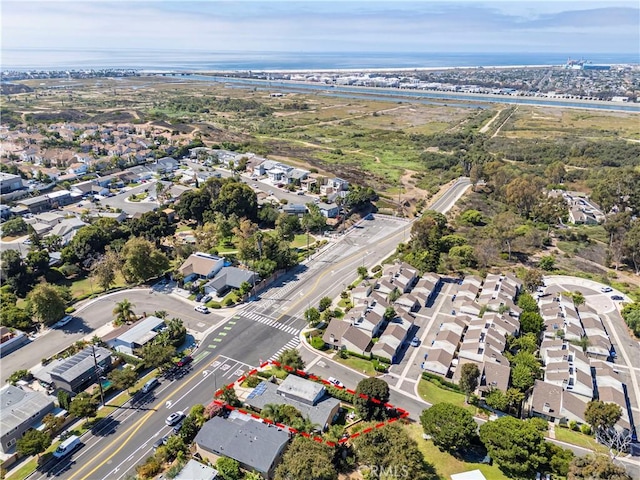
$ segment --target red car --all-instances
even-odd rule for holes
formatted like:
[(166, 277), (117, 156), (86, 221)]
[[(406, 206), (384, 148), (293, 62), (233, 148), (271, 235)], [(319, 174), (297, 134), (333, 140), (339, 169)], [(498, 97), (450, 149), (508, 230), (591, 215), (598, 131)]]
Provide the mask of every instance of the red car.
[(177, 366), (180, 367), (186, 366), (186, 365), (190, 364), (193, 360), (194, 359), (190, 356), (186, 356), (177, 362)]

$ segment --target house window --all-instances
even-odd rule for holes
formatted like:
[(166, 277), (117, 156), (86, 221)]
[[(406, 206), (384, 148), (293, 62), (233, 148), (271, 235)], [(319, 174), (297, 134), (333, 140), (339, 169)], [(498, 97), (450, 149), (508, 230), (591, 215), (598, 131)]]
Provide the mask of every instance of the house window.
[(39, 411), (37, 412), (31, 416), (33, 417), (31, 418), (35, 418), (33, 419), (37, 418), (40, 412)]
[(9, 448), (13, 447), (16, 443), (16, 439), (14, 437), (7, 442), (7, 447)]

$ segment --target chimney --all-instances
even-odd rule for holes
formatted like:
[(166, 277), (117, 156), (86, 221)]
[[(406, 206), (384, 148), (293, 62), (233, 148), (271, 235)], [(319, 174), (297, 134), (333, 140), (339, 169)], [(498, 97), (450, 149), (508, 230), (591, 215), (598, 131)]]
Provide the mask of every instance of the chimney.
[(543, 412), (548, 413), (550, 413), (551, 410), (550, 405), (549, 403), (545, 402), (543, 406)]

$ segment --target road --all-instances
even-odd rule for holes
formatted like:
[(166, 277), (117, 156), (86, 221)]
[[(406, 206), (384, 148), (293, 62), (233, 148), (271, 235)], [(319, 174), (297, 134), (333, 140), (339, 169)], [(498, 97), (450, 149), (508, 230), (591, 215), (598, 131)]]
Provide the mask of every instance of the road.
[[(332, 244), (278, 281), (273, 287), (261, 293), (259, 298), (247, 304), (226, 320), (215, 318), (213, 313), (208, 322), (213, 329), (201, 343), (195, 355), (191, 373), (180, 380), (165, 381), (144, 406), (120, 409), (104, 430), (86, 434), (82, 439), (85, 445), (70, 458), (62, 461), (47, 472), (33, 477), (45, 479), (45, 475), (54, 473), (62, 478), (83, 479), (119, 479), (132, 474), (134, 466), (149, 455), (152, 443), (170, 430), (163, 423), (169, 413), (178, 409), (186, 412), (195, 404), (210, 402), (216, 388), (240, 375), (263, 360), (273, 358), (285, 348), (293, 348), (299, 344), (299, 332), (306, 324), (303, 318), (303, 311), (324, 296), (335, 297), (357, 276), (356, 269), (361, 265), (371, 267), (385, 258), (406, 235), (406, 229), (411, 223), (403, 219), (376, 216), (362, 222)], [(91, 318), (90, 326), (98, 326), (112, 319), (111, 311), (115, 301), (126, 296), (135, 304), (138, 311), (145, 308), (149, 310), (162, 309), (178, 313), (181, 318), (194, 315), (193, 310), (182, 300), (160, 293), (149, 294), (147, 289), (133, 296), (128, 292), (105, 298), (88, 305), (78, 312), (82, 319)], [(469, 186), (464, 182), (457, 182), (436, 202), (439, 208), (445, 210), (451, 207)], [(414, 413), (421, 410), (419, 399), (403, 396), (394, 391), (394, 400)], [(69, 338), (59, 337), (56, 342), (67, 342), (75, 340), (70, 333)], [(72, 322), (68, 327), (79, 328)], [(64, 335), (61, 331), (52, 334)], [(165, 301), (172, 303), (165, 307)]]

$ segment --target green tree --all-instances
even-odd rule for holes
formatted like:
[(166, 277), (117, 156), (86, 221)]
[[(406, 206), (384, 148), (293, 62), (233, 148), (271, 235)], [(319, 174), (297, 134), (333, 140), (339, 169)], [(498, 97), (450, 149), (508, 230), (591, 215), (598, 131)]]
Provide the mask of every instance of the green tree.
[(358, 266), (357, 269), (357, 273), (360, 278), (365, 279), (366, 279), (368, 275), (368, 271), (367, 267), (363, 266)]
[(122, 273), (128, 281), (137, 282), (142, 282), (157, 277), (167, 270), (170, 266), (168, 258), (149, 241), (145, 239), (133, 237), (126, 242), (122, 250), (121, 257), (123, 262), (122, 267)]
[(305, 364), (299, 353), (297, 349), (289, 349), (282, 351), (278, 357), (278, 361), (283, 367), (286, 366), (298, 370), (302, 370), (305, 368)]
[(28, 252), (26, 260), (27, 265), (33, 272), (36, 276), (44, 274), (49, 270), (49, 263), (50, 259), (48, 251), (41, 249), (35, 249)]
[(474, 248), (470, 245), (464, 245), (462, 246), (456, 246), (452, 247), (449, 251), (449, 258), (454, 261), (456, 265), (462, 268), (468, 267), (469, 268), (473, 268), (477, 266), (477, 260)]
[(575, 307), (577, 308), (584, 304), (585, 303), (585, 299), (584, 295), (580, 292), (576, 291), (571, 293)]
[(215, 467), (218, 472), (223, 480), (238, 480), (241, 478), (240, 467), (239, 462), (233, 459), (226, 457), (220, 457), (216, 462)]
[(438, 403), (427, 409), (422, 412), (420, 419), (424, 432), (431, 437), (434, 444), (444, 451), (455, 454), (465, 450), (470, 446), (477, 434), (477, 426), (470, 412), (463, 408), (449, 403)]
[(338, 474), (336, 469), (333, 464), (333, 452), (331, 448), (325, 445), (303, 437), (298, 435), (291, 443), (276, 470), (275, 476), (275, 480), (292, 480), (296, 479), (313, 480), (337, 480)]
[(29, 429), (16, 443), (16, 450), (21, 454), (27, 456), (37, 455), (39, 459), (41, 453), (45, 451), (50, 446), (52, 442), (51, 436), (46, 432), (33, 429)]
[(121, 325), (127, 322), (131, 321), (135, 321), (137, 317), (133, 309), (135, 306), (126, 298), (121, 301), (116, 303), (116, 305), (112, 312), (115, 317), (115, 321), (116, 325)]
[(505, 416), (493, 421), (481, 425), (479, 430), (480, 438), (490, 455), (498, 465), (508, 476), (518, 478), (532, 478), (541, 466), (545, 465), (548, 461), (548, 447), (543, 434), (538, 425), (530, 420), (522, 421), (509, 416)]
[(515, 208), (519, 214), (525, 217), (529, 216), (534, 206), (538, 201), (542, 192), (542, 186), (539, 178), (532, 175), (523, 175), (515, 178), (506, 186), (505, 193), (505, 198), (506, 202)]
[(501, 244), (507, 247), (508, 255), (508, 260), (511, 261), (512, 249), (512, 243), (518, 236), (517, 228), (521, 223), (520, 218), (510, 212), (505, 212), (499, 214), (494, 217), (492, 224), (493, 237), (497, 239)]
[(188, 415), (184, 420), (180, 429), (180, 436), (183, 440), (186, 445), (191, 444), (198, 433), (199, 429), (196, 423), (196, 419), (192, 416)]
[(464, 224), (470, 225), (481, 226), (485, 224), (485, 221), (481, 212), (477, 210), (470, 209), (464, 211), (460, 216), (460, 222)]
[(512, 367), (511, 376), (511, 382), (514, 387), (524, 392), (528, 390), (534, 385), (536, 377), (532, 371), (528, 366), (524, 365), (516, 365)]
[(461, 374), (459, 382), (459, 386), (461, 390), (465, 393), (465, 402), (469, 402), (469, 397), (476, 389), (478, 385), (478, 381), (480, 374), (478, 367), (475, 363), (464, 363), (461, 368)]
[(17, 236), (26, 233), (28, 226), (25, 221), (22, 217), (16, 217), (6, 221), (2, 226), (2, 236)]
[(109, 289), (115, 282), (118, 269), (120, 265), (120, 259), (118, 254), (115, 251), (109, 250), (96, 262), (95, 262), (91, 268), (91, 275), (100, 288), (105, 291)]
[(294, 215), (290, 215), (286, 213), (281, 213), (278, 217), (275, 223), (276, 227), (276, 233), (283, 239), (289, 241), (293, 241), (295, 237), (296, 232), (300, 231), (301, 227), (298, 217)]
[(110, 372), (108, 376), (109, 379), (115, 388), (119, 390), (125, 390), (125, 388), (128, 392), (130, 388), (134, 386), (138, 378), (138, 376), (135, 370), (131, 368), (124, 368), (120, 369), (115, 369)]
[[(389, 402), (389, 386), (384, 380), (373, 377), (361, 380), (356, 387), (353, 404), (356, 411), (365, 421), (372, 420), (380, 420), (385, 419), (387, 415), (387, 411), (384, 404)], [(363, 398), (359, 395), (364, 395), (367, 397)], [(376, 403), (373, 399), (377, 400)]]
[(98, 402), (91, 396), (85, 392), (81, 392), (70, 402), (69, 413), (75, 417), (80, 418), (88, 418), (96, 416), (98, 408)]
[(585, 419), (594, 431), (605, 430), (613, 427), (620, 418), (622, 414), (622, 410), (620, 406), (616, 404), (603, 402), (599, 400), (593, 400), (588, 403), (584, 413)]
[(492, 388), (487, 393), (485, 397), (485, 403), (491, 408), (501, 411), (505, 412), (509, 406), (509, 402), (504, 392), (496, 388)]
[(381, 428), (375, 428), (367, 434), (360, 436), (353, 440), (353, 446), (359, 464), (376, 468), (378, 472), (393, 472), (391, 477), (382, 476), (378, 477), (373, 473), (373, 478), (392, 478), (399, 474), (403, 476), (399, 478), (409, 478), (413, 480), (424, 480), (436, 478), (435, 472), (431, 466), (425, 463), (422, 455), (415, 441), (411, 439), (404, 428), (396, 423), (387, 425)]
[(575, 457), (570, 464), (567, 478), (570, 480), (632, 480), (632, 476), (628, 475), (624, 467), (614, 464), (610, 457), (606, 455), (592, 454), (582, 457)]
[(137, 355), (141, 357), (147, 367), (152, 368), (160, 368), (161, 370), (165, 370), (173, 365), (173, 358), (175, 355), (176, 351), (175, 347), (168, 345), (162, 345), (150, 342), (137, 351)]
[(69, 393), (63, 390), (58, 390), (57, 397), (58, 403), (60, 407), (66, 410), (68, 410), (70, 405), (71, 399), (71, 397)]
[(552, 254), (547, 256), (542, 256), (538, 264), (541, 269), (545, 271), (553, 271), (555, 267), (555, 258)]
[(636, 275), (640, 275), (640, 220), (635, 220), (632, 225), (632, 226), (626, 234), (623, 243), (623, 251), (626, 256), (631, 262), (633, 264)]
[(309, 307), (304, 313), (306, 321), (312, 326), (317, 324), (320, 320), (321, 315), (319, 311), (314, 307)]
[(34, 318), (45, 325), (50, 325), (61, 319), (65, 313), (68, 296), (68, 289), (66, 290), (62, 287), (52, 285), (46, 282), (42, 282), (35, 287), (27, 296), (27, 304)]
[(518, 306), (524, 310), (522, 311), (529, 312), (533, 312), (538, 313), (539, 309), (537, 304), (534, 298), (530, 294), (526, 292), (522, 292), (518, 297)]
[(544, 320), (540, 314), (535, 312), (527, 311), (523, 311), (520, 317), (520, 329), (523, 334), (529, 333), (538, 334), (543, 331), (544, 325)]
[(300, 222), (302, 229), (308, 232), (316, 232), (321, 233), (326, 227), (326, 218), (321, 212), (318, 206), (313, 203), (309, 203), (305, 206), (307, 206), (308, 212), (304, 214)]
[(224, 387), (222, 390), (222, 399), (228, 404), (232, 406), (239, 406), (242, 404), (241, 403), (238, 398), (236, 392), (234, 388), (228, 388)]
[(332, 302), (331, 298), (325, 296), (320, 299), (318, 307), (318, 311), (321, 312), (325, 311), (325, 310), (331, 306)]
[(526, 289), (531, 292), (535, 291), (539, 287), (544, 285), (543, 276), (542, 272), (539, 269), (533, 268), (526, 270), (524, 275), (523, 282)]

